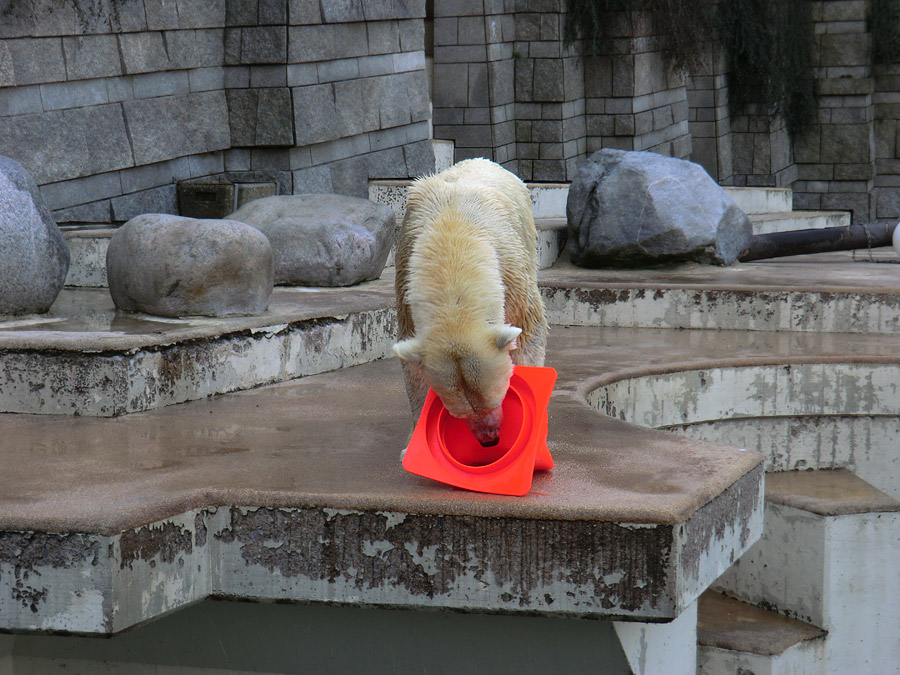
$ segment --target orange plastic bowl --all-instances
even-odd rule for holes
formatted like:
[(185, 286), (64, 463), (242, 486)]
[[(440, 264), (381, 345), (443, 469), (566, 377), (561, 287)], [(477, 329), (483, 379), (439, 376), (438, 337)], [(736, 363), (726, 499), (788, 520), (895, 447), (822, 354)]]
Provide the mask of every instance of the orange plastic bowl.
[(502, 404), (504, 413), (498, 445), (488, 448), (482, 447), (463, 420), (452, 417), (433, 391), (429, 391), (422, 412), (403, 459), (403, 466), (408, 472), (458, 487), (481, 492), (520, 496), (530, 491), (534, 469), (552, 469), (553, 461), (546, 443), (548, 426), (547, 408), (557, 373), (551, 368), (516, 366), (505, 398)]
[(491, 447), (483, 447), (471, 432), (464, 420), (452, 417), (442, 404), (437, 419), (437, 444), (446, 459), (463, 470), (483, 472), (497, 468), (520, 445), (523, 438), (530, 430), (530, 412), (523, 405), (519, 393), (511, 387), (502, 404), (503, 418), (501, 426), (499, 444)]

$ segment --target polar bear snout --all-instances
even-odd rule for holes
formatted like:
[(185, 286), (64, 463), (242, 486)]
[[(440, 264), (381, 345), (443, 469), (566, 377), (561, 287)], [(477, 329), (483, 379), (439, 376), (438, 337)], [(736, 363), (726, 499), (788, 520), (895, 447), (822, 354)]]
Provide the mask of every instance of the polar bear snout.
[(489, 447), (496, 446), (500, 440), (500, 430), (503, 419), (503, 414), (502, 407), (498, 407), (484, 416), (466, 418), (467, 426), (475, 437), (483, 447)]

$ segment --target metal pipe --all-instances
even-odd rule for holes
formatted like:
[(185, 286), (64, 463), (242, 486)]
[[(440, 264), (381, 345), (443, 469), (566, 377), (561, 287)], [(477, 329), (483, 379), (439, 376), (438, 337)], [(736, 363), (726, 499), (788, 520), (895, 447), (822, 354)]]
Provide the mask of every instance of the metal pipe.
[(752, 237), (750, 247), (739, 256), (739, 261), (744, 262), (771, 258), (855, 249), (891, 246), (895, 223), (879, 223), (877, 224), (859, 224), (841, 227), (800, 230), (758, 235)]

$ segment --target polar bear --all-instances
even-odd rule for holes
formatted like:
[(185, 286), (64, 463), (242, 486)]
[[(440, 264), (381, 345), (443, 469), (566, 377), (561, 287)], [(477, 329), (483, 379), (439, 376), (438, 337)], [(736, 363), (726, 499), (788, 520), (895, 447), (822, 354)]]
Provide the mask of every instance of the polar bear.
[(410, 187), (407, 209), (399, 232), (396, 250), (396, 290), (399, 340), (393, 348), (402, 361), (407, 391), (414, 418), (418, 418), (430, 386), (453, 417), (463, 418), (476, 438), (485, 447), (498, 444), (503, 402), (514, 364), (543, 366), (548, 329), (537, 284), (536, 234), (528, 190), (518, 177), (487, 159), (469, 159), (440, 173), (419, 179)]

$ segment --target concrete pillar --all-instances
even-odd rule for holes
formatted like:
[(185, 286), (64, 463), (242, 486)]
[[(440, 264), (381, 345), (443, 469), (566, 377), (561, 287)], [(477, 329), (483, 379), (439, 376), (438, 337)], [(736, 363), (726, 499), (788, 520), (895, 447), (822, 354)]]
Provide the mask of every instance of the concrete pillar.
[(733, 139), (728, 99), (727, 69), (723, 50), (710, 46), (705, 51), (696, 67), (691, 73), (687, 83), (688, 121), (692, 144), (690, 159), (704, 167), (710, 175), (722, 185), (734, 185)]
[(587, 148), (585, 136), (585, 112), (583, 59), (578, 45), (566, 47), (564, 43), (565, 1), (554, 0), (550, 2), (523, 2), (525, 11), (516, 14), (515, 72), (516, 120), (516, 136), (520, 175), (524, 180), (545, 181), (570, 181), (584, 159)]
[(667, 623), (614, 622), (614, 627), (632, 671), (635, 675), (653, 675), (657, 673), (665, 673), (669, 675), (692, 675), (696, 674), (697, 658), (697, 602), (695, 601), (676, 619)]
[(866, 222), (872, 217), (876, 151), (874, 88), (874, 80), (869, 62), (870, 38), (866, 23), (869, 1), (852, 2), (827, 0), (811, 3), (816, 37), (814, 63), (816, 71), (818, 99), (818, 119), (814, 127), (794, 141), (794, 159), (797, 165), (797, 180), (794, 184), (794, 208), (801, 209), (847, 210), (852, 212), (853, 222)]
[(673, 70), (667, 62), (659, 32), (666, 27), (655, 27), (649, 12), (614, 12), (609, 32), (611, 40), (609, 54), (588, 57), (585, 69), (585, 94), (587, 137), (587, 149), (589, 153), (604, 147), (628, 150), (646, 150), (677, 158), (688, 158), (691, 153), (691, 139), (688, 123), (688, 97), (683, 75)]
[(501, 3), (483, 3), (435, 2), (434, 15), (433, 117), (435, 138), (454, 141), (456, 161), (474, 157), (487, 157), (515, 171), (515, 148), (514, 49), (515, 21), (512, 9), (504, 10)]

